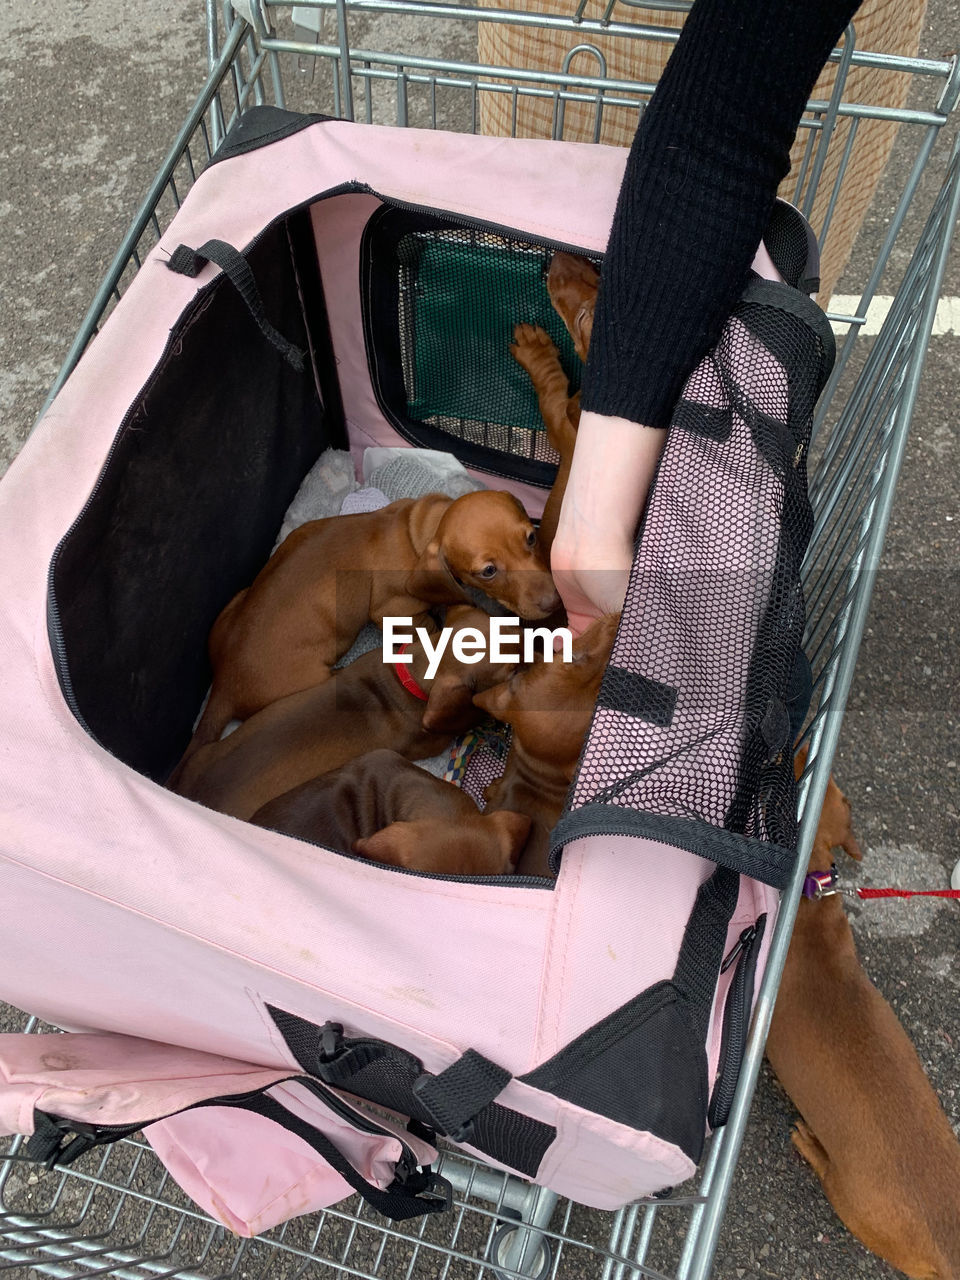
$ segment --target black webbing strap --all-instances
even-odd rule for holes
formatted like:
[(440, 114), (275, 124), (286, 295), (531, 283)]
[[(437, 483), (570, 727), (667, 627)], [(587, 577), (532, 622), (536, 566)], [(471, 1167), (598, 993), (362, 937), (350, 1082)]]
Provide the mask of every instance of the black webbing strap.
[(268, 1004), (267, 1008), (285, 1043), (305, 1072), (334, 1087), (348, 1088), (353, 1078), (365, 1067), (384, 1059), (399, 1062), (413, 1077), (422, 1071), (420, 1060), (386, 1042), (372, 1037), (346, 1037), (342, 1024), (329, 1021), (318, 1027), (297, 1016)]
[(347, 1088), (351, 1079), (366, 1066), (383, 1059), (396, 1057), (398, 1053), (393, 1047), (380, 1040), (361, 1038), (342, 1038), (341, 1049), (333, 1056), (321, 1057), (310, 1072), (331, 1086)]
[[(384, 1190), (367, 1181), (352, 1165), (329, 1138), (268, 1095), (267, 1089), (284, 1082), (280, 1080), (264, 1088), (237, 1095), (225, 1095), (199, 1101), (163, 1117), (155, 1117), (127, 1125), (96, 1125), (55, 1116), (39, 1110), (34, 1110), (34, 1132), (23, 1148), (26, 1158), (44, 1163), (48, 1169), (69, 1165), (85, 1152), (130, 1136), (149, 1124), (187, 1111), (209, 1107), (229, 1107), (256, 1113), (278, 1124), (307, 1143), (357, 1192), (376, 1210), (397, 1222), (447, 1210), (452, 1205), (452, 1189), (449, 1183), (429, 1167), (418, 1168), (408, 1147), (396, 1167), (394, 1181)], [(293, 1076), (288, 1078), (315, 1092), (318, 1087), (308, 1078)], [(391, 1132), (377, 1128), (384, 1137), (394, 1137)]]
[[(371, 1063), (380, 1062), (393, 1068), (401, 1089), (412, 1093), (432, 1128), (458, 1142), (469, 1142), (475, 1118), (500, 1094), (512, 1077), (511, 1073), (473, 1050), (467, 1050), (459, 1059), (437, 1075), (424, 1072), (421, 1061), (408, 1051), (374, 1038), (344, 1036), (342, 1024), (331, 1022), (318, 1026), (286, 1011), (267, 1005), (268, 1010), (291, 1052), (309, 1075), (349, 1092), (354, 1091), (354, 1077)], [(357, 1086), (356, 1092), (399, 1110), (405, 1104), (384, 1099)]]
[(297, 372), (303, 372), (305, 353), (289, 341), (269, 322), (251, 269), (246, 259), (231, 244), (212, 238), (196, 250), (181, 244), (172, 253), (166, 264), (173, 272), (195, 278), (206, 261), (219, 267), (237, 290), (263, 335)]
[(698, 1034), (706, 1042), (718, 975), (723, 958), (729, 923), (736, 907), (741, 879), (737, 873), (719, 865), (711, 876), (701, 884), (681, 944), (673, 979), (674, 985), (685, 999), (688, 1013), (696, 1025)]
[(438, 1075), (423, 1074), (412, 1084), (412, 1091), (429, 1115), (437, 1131), (457, 1142), (469, 1142), (475, 1117), (500, 1094), (512, 1077), (511, 1073), (473, 1050), (468, 1050), (456, 1061)]

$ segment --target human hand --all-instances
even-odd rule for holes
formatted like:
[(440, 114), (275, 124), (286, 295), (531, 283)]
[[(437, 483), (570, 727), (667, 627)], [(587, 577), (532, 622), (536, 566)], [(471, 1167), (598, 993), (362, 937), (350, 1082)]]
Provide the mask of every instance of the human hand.
[(584, 411), (581, 415), (573, 461), (551, 553), (551, 569), (574, 635), (579, 635), (595, 618), (621, 609), (633, 559), (636, 529), (645, 505), (648, 489), (666, 438), (666, 430), (652, 429), (626, 420)]
[(596, 618), (621, 611), (633, 558), (633, 545), (629, 542), (601, 547), (594, 542), (582, 548), (561, 543), (559, 539), (554, 542), (551, 553), (551, 567), (553, 578), (566, 610), (568, 626), (574, 636), (579, 636)]

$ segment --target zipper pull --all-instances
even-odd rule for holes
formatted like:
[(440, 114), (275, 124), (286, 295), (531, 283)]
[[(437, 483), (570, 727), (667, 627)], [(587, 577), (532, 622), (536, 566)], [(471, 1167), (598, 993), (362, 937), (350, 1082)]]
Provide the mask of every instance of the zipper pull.
[(741, 932), (738, 940), (721, 964), (720, 973), (725, 973), (737, 959), (744, 949), (755, 937), (757, 933), (757, 925), (750, 925)]

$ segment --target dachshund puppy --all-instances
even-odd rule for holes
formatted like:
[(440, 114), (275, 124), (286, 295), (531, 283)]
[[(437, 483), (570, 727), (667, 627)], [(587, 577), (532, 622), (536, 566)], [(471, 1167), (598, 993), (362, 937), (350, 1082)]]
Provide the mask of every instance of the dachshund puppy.
[(453, 784), (430, 775), (394, 751), (381, 749), (356, 759), (338, 769), (300, 785), (264, 806), (251, 818), (254, 823), (331, 848), (351, 852), (375, 861), (415, 871), (476, 877), (510, 874), (531, 827), (529, 816), (504, 810), (482, 815), (471, 798)]
[(177, 788), (185, 762), (201, 745), (216, 742), (231, 719), (246, 719), (278, 699), (323, 683), (369, 619), (380, 625), (384, 616), (416, 616), (430, 603), (464, 603), (472, 589), (482, 591), (518, 616), (534, 619), (548, 616), (560, 603), (535, 531), (520, 503), (508, 492), (484, 490), (453, 499), (437, 494), (397, 501), (374, 512), (332, 517), (303, 524), (286, 538), (250, 586), (228, 602), (211, 629), (209, 647), (213, 673), (212, 691), (188, 749), (167, 785)]
[[(915, 1280), (958, 1280), (960, 1276), (960, 1145), (914, 1050), (895, 1013), (862, 970), (840, 895), (801, 900), (766, 1048), (772, 1068), (801, 1115), (793, 1134), (793, 1144), (814, 1170), (838, 1216), (867, 1247)], [(850, 804), (830, 778), (810, 863), (810, 871), (830, 870), (833, 847), (839, 846), (858, 861), (862, 854), (850, 827)], [(805, 750), (796, 756), (795, 769), (799, 778), (806, 760)]]
[(573, 642), (572, 662), (540, 661), (516, 672), (509, 680), (473, 697), (475, 705), (512, 726), (511, 746), (503, 775), (486, 787), (487, 812), (503, 809), (527, 814), (533, 820), (530, 836), (517, 865), (518, 875), (552, 876), (548, 861), (550, 833), (564, 806), (619, 624), (619, 614), (601, 617)]
[[(284, 697), (255, 714), (224, 740), (202, 746), (186, 762), (175, 788), (180, 794), (232, 816), (247, 819), (267, 802), (318, 775), (341, 766), (353, 758), (387, 746), (411, 759), (425, 758), (440, 752), (457, 736), (481, 718), (472, 701), (473, 694), (505, 679), (515, 664), (489, 661), (489, 615), (478, 609), (459, 605), (447, 611), (446, 623), (455, 634), (469, 628), (487, 637), (487, 651), (476, 664), (459, 663), (449, 642), (432, 679), (427, 676), (428, 656), (419, 640), (412, 642), (406, 664), (385, 664), (379, 647), (337, 672), (325, 683)], [(436, 635), (437, 627), (431, 622), (427, 630)]]
[[(548, 555), (555, 536), (562, 502), (570, 472), (580, 414), (580, 393), (569, 396), (569, 384), (560, 362), (558, 351), (547, 333), (540, 326), (517, 324), (510, 352), (528, 374), (535, 389), (550, 444), (559, 455), (557, 474), (541, 518), (540, 539)], [(591, 337), (599, 279), (596, 269), (586, 259), (564, 252), (557, 252), (552, 257), (547, 278), (547, 289), (553, 305), (571, 336), (580, 359), (586, 361)]]

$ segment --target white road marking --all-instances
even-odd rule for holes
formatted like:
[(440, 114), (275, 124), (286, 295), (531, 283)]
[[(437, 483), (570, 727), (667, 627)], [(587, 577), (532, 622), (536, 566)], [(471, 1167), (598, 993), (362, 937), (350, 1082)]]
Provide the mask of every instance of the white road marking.
[[(960, 297), (942, 297), (938, 305), (932, 331), (933, 336), (960, 335)], [(865, 324), (859, 327), (865, 335), (877, 335), (894, 299), (889, 295), (876, 295), (869, 307)], [(859, 295), (834, 295), (827, 310), (831, 314), (854, 315), (859, 302)], [(844, 322), (833, 321), (833, 329), (839, 334), (845, 334), (849, 326)]]

